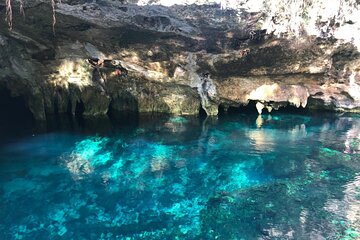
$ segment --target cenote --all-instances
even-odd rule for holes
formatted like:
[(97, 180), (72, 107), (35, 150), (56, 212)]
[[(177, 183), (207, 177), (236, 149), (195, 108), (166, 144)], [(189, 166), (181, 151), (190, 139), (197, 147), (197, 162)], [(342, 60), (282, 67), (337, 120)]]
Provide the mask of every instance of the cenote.
[(5, 0), (0, 5), (0, 240), (360, 240), (360, 0), (98, 0)]
[[(215, 118), (135, 116), (122, 121), (105, 122), (99, 120), (62, 128), (55, 124), (47, 128), (11, 133), (17, 126), (2, 129), (0, 151), (0, 239), (358, 239), (360, 222), (360, 116), (355, 114), (323, 114), (319, 115), (280, 113), (269, 115), (241, 114), (223, 115)], [(86, 125), (97, 126), (90, 130)]]

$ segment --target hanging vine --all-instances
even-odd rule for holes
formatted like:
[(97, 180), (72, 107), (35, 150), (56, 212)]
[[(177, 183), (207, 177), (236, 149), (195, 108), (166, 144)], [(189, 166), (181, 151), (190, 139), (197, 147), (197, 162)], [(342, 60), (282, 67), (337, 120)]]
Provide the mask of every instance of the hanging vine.
[(53, 33), (55, 36), (55, 27), (56, 21), (55, 6), (55, 0), (51, 0), (52, 12), (52, 21), (53, 19), (52, 26)]
[[(5, 20), (7, 23), (10, 31), (11, 29), (12, 31), (13, 23), (12, 4), (11, 0), (5, 0), (6, 14)], [(55, 10), (56, 4), (55, 0), (51, 0), (52, 14), (52, 25), (53, 33), (55, 34), (56, 17), (56, 13)], [(20, 14), (24, 16), (25, 18), (24, 4), (23, 0), (19, 0), (19, 6)]]
[(6, 8), (6, 17), (5, 19), (8, 25), (10, 30), (12, 29), (12, 7), (11, 0), (5, 0)]
[(25, 17), (24, 7), (23, 0), (19, 0), (19, 5), (20, 3), (19, 9), (20, 7), (19, 11), (20, 9), (20, 14), (24, 16)]

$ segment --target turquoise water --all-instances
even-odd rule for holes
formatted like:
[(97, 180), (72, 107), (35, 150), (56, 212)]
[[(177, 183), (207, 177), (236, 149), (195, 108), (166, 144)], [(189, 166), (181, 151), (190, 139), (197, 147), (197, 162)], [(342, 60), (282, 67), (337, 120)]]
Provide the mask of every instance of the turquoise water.
[(84, 127), (54, 128), (27, 131), (13, 135), (9, 129), (0, 136), (0, 239), (226, 239), (360, 239), (360, 115), (323, 115), (319, 116), (276, 114), (271, 115), (238, 115), (204, 119), (176, 117), (126, 119), (121, 123), (88, 123), (93, 129)]

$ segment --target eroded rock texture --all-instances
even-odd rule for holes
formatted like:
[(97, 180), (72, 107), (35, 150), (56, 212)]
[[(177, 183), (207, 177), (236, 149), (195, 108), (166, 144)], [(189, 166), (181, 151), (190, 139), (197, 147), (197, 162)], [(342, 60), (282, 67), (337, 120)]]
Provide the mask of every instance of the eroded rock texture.
[[(12, 31), (8, 30), (5, 22), (0, 21), (0, 88), (6, 89), (14, 96), (22, 96), (36, 119), (45, 119), (50, 115), (64, 113), (81, 114), (85, 116), (105, 115), (108, 111), (157, 112), (180, 114), (198, 114), (201, 107), (209, 115), (216, 115), (220, 105), (225, 109), (248, 104), (250, 100), (257, 101), (256, 107), (259, 112), (270, 111), (289, 104), (299, 107), (347, 111), (360, 111), (360, 56), (357, 48), (352, 44), (330, 37), (322, 38), (304, 35), (296, 38), (278, 37), (268, 33), (257, 24), (263, 14), (237, 10), (225, 9), (218, 4), (161, 6), (157, 5), (140, 5), (126, 1), (108, 2), (63, 1), (57, 4), (55, 34), (52, 29), (52, 11), (49, 3), (30, 1), (25, 4), (26, 14), (24, 18), (14, 11), (14, 27)], [(112, 68), (96, 69), (86, 61), (90, 58), (117, 60), (129, 72), (126, 76), (120, 75)]]

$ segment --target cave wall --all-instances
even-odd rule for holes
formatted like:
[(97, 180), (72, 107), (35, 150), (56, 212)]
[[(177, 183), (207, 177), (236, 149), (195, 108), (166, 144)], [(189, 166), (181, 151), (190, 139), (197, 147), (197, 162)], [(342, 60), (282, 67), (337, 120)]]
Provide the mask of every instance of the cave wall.
[[(261, 15), (253, 13), (241, 12), (242, 20), (240, 25), (234, 10), (224, 9), (217, 5), (164, 6), (152, 5), (141, 6), (127, 2), (116, 2), (90, 3), (79, 1), (66, 1), (57, 5), (55, 33), (52, 28), (52, 17), (50, 4), (31, 1), (25, 6), (26, 14), (25, 18), (14, 11), (13, 30), (8, 30), (5, 22), (0, 21), (0, 84), (15, 96), (21, 96), (36, 119), (45, 119), (50, 115), (66, 113), (75, 114), (80, 103), (83, 107), (81, 113), (85, 116), (105, 115), (109, 111), (155, 112), (196, 115), (201, 108), (209, 115), (216, 115), (220, 104), (224, 109), (245, 105), (254, 100), (259, 114), (264, 109), (271, 111), (290, 104), (300, 108), (310, 108), (340, 111), (360, 111), (360, 61), (358, 49), (354, 45), (332, 37), (322, 38), (304, 35), (296, 38), (281, 37), (268, 34), (256, 24)], [(118, 60), (129, 73), (125, 76), (117, 76), (113, 68), (102, 67), (96, 77), (95, 70), (86, 60), (91, 57)]]

